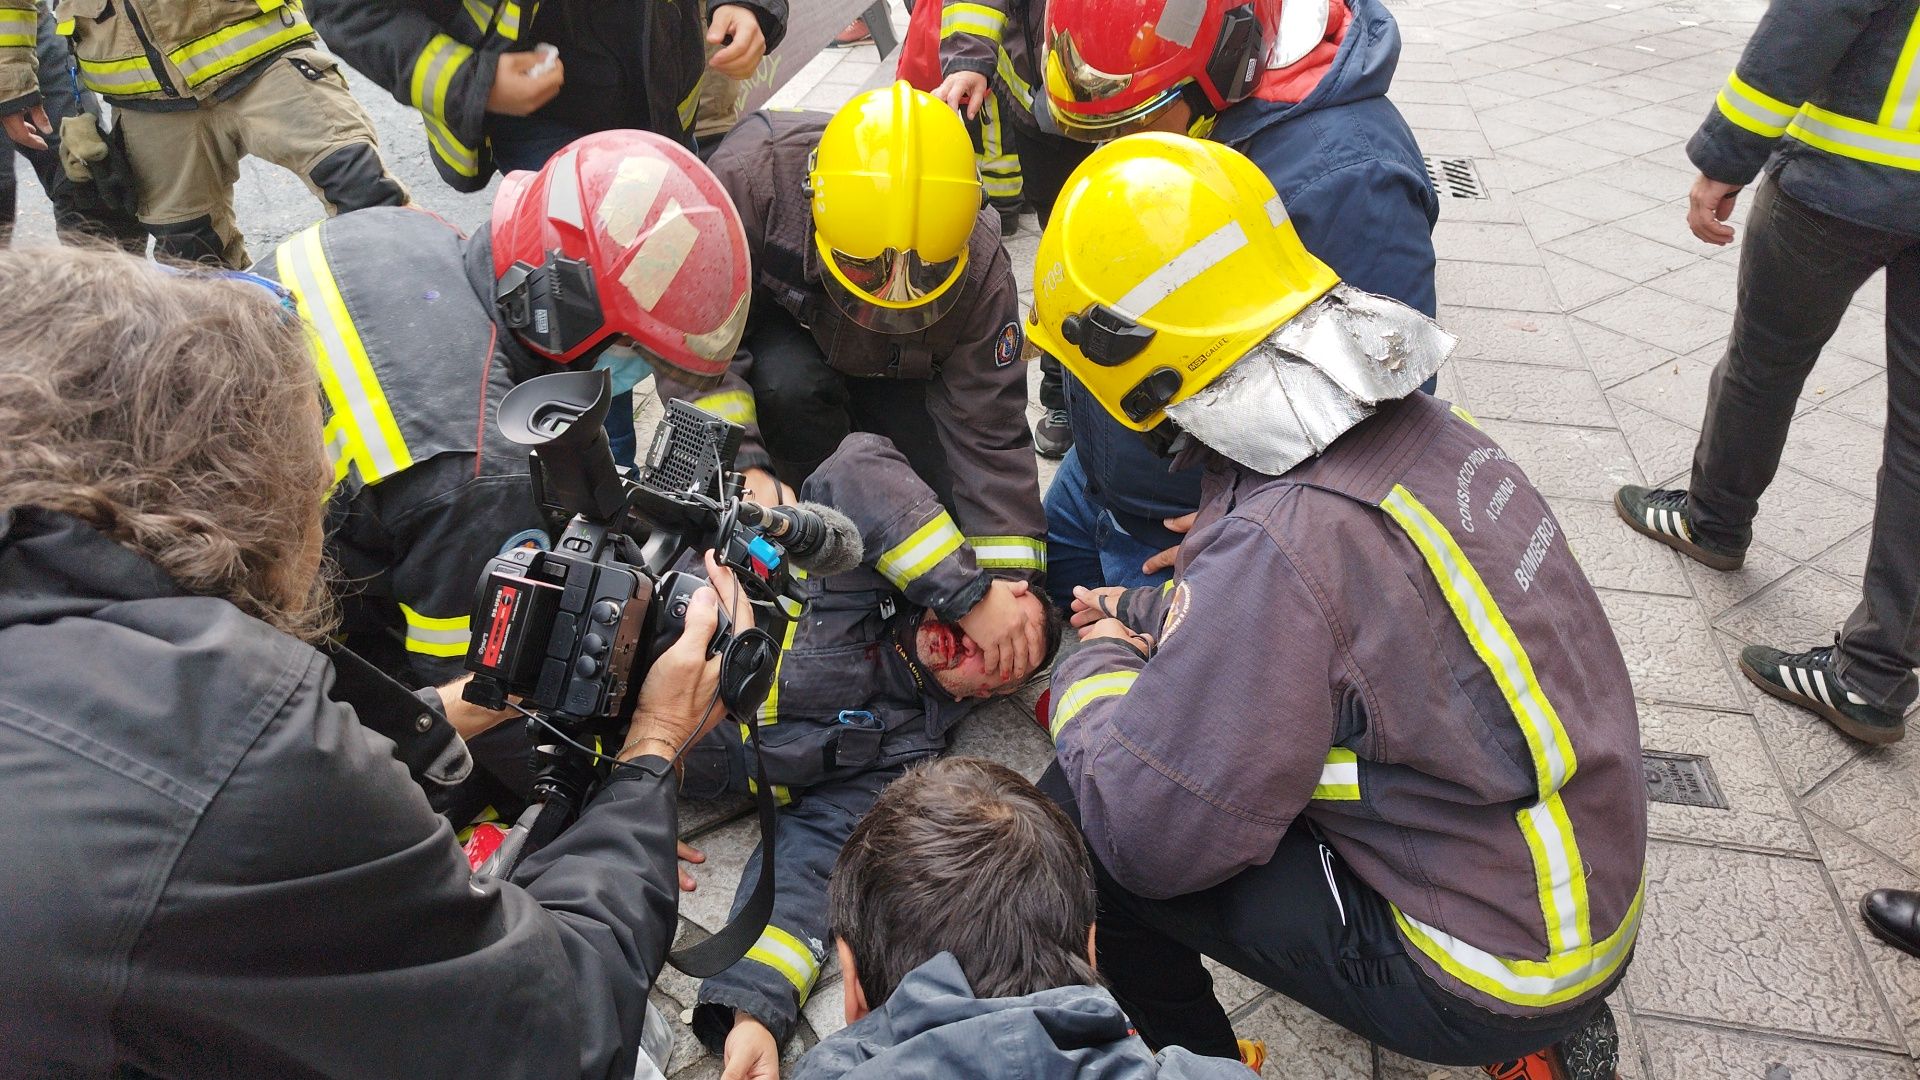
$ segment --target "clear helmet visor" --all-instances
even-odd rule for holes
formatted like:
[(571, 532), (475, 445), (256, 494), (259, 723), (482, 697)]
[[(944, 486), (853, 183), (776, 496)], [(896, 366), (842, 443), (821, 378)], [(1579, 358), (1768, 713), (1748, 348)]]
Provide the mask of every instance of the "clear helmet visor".
[(862, 259), (829, 247), (825, 252), (832, 264), (822, 276), (822, 284), (837, 308), (852, 321), (866, 329), (889, 334), (911, 333), (926, 329), (950, 312), (960, 297), (959, 280), (965, 268), (964, 255), (937, 262), (924, 261), (917, 252), (886, 249), (876, 256)]

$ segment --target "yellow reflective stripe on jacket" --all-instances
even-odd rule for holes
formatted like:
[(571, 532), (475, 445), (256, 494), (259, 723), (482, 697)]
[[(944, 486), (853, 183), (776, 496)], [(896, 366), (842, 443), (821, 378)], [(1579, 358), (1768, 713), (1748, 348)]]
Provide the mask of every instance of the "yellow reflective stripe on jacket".
[(1726, 84), (1715, 99), (1718, 110), (1731, 122), (1744, 129), (1767, 138), (1776, 138), (1785, 132), (1798, 109), (1798, 104), (1790, 104), (1760, 92), (1744, 81), (1736, 72), (1729, 74)]
[(313, 31), (295, 4), (281, 9), (290, 14), (284, 17), (280, 10), (268, 11), (190, 42), (171, 51), (167, 56), (187, 80), (188, 86), (196, 86), (284, 46), (311, 36)]
[(339, 423), (345, 457), (359, 472), (363, 483), (370, 485), (409, 467), (413, 460), (326, 260), (320, 237), (320, 225), (311, 226), (283, 244), (276, 256), (278, 278), (294, 292), (298, 310), (306, 325), (311, 347), (335, 422)]
[(1461, 420), (1478, 429), (1480, 425), (1477, 419), (1466, 409), (1456, 404), (1449, 407), (1450, 411)]
[[(703, 76), (695, 79), (688, 93), (676, 106), (676, 115), (683, 129), (691, 129), (695, 122), (697, 116), (700, 91)], [(717, 72), (714, 77), (722, 77)]]
[(126, 96), (158, 92), (164, 87), (144, 55), (112, 60), (92, 60), (77, 58), (82, 83), (89, 89), (101, 94)]
[[(792, 648), (801, 619), (801, 612), (785, 611), (787, 626), (784, 632), (780, 651), (775, 660), (775, 668), (766, 697), (758, 709), (758, 718), (762, 724), (770, 725), (778, 722), (778, 706), (781, 664), (788, 652)], [(789, 566), (796, 581), (805, 580), (808, 573), (797, 566)], [(747, 744), (750, 739), (748, 723), (742, 722), (740, 728), (743, 744)]]
[(1614, 933), (1602, 941), (1540, 961), (1510, 960), (1497, 957), (1394, 909), (1396, 922), (1406, 939), (1456, 979), (1492, 997), (1526, 1007), (1545, 1008), (1571, 1001), (1607, 982), (1621, 967), (1635, 942), (1643, 905), (1645, 883), (1644, 877), (1625, 916)]
[(1920, 74), (1915, 73), (1916, 59), (1920, 57), (1920, 13), (1916, 15), (1897, 60), (1878, 119), (1879, 124), (1892, 128), (1909, 130), (1920, 129)]
[(465, 615), (446, 618), (436, 618), (423, 615), (404, 603), (399, 603), (405, 624), (405, 647), (406, 651), (439, 657), (465, 656), (470, 642), (470, 616)]
[(420, 51), (413, 65), (409, 83), (409, 99), (414, 108), (427, 115), (444, 120), (447, 92), (452, 79), (458, 71), (473, 55), (473, 49), (444, 34), (435, 34)]
[(776, 926), (769, 924), (755, 943), (745, 954), (745, 958), (771, 967), (781, 974), (794, 987), (800, 1002), (804, 1003), (819, 972), (819, 966), (811, 950), (800, 939)]
[(464, 144), (440, 118), (421, 112), (431, 151), (458, 174), (462, 176), (477, 176), (479, 172), (479, 159), (477, 150)]
[(1591, 948), (1591, 927), (1584, 866), (1559, 791), (1577, 770), (1576, 756), (1557, 714), (1539, 684), (1528, 656), (1476, 570), (1442, 523), (1402, 486), (1397, 484), (1381, 505), (1415, 543), (1441, 587), (1456, 618), (1479, 657), (1488, 666), (1528, 744), (1535, 768), (1538, 801), (1518, 811), (1516, 820), (1531, 855), (1551, 959)]
[(1050, 736), (1056, 740), (1075, 715), (1090, 703), (1101, 698), (1122, 695), (1128, 692), (1138, 677), (1138, 671), (1114, 671), (1087, 677), (1071, 684), (1054, 707), (1054, 713), (1049, 729)]
[(1311, 796), (1311, 799), (1333, 801), (1355, 801), (1360, 799), (1358, 760), (1354, 751), (1341, 747), (1333, 747), (1328, 754), (1317, 784)]
[(958, 3), (942, 6), (940, 36), (942, 40), (951, 34), (962, 33), (983, 37), (998, 46), (1003, 42), (1006, 14), (983, 5), (970, 3)]
[(740, 390), (725, 390), (693, 399), (690, 403), (694, 406), (736, 424), (746, 426), (757, 422), (757, 411), (755, 399), (750, 391)]
[(502, 37), (509, 41), (517, 41), (523, 25), (522, 5), (514, 0), (503, 0), (498, 10), (498, 20), (497, 27)]
[(1809, 104), (1804, 106), (1787, 130), (1789, 135), (1809, 145), (1836, 155), (1905, 170), (1920, 171), (1920, 133), (1871, 123), (1842, 115)]
[(934, 518), (923, 525), (906, 539), (883, 552), (876, 561), (876, 570), (897, 588), (903, 590), (961, 546), (964, 540), (949, 514), (942, 509)]
[(350, 435), (347, 421), (343, 414), (336, 414), (328, 420), (323, 431), (324, 446), (333, 472), (333, 484), (338, 485), (346, 476), (350, 462)]
[(491, 27), (494, 13), (493, 5), (485, 0), (462, 0), (463, 9), (474, 24), (483, 34)]
[(26, 10), (0, 9), (0, 47), (17, 47), (34, 48), (36, 44), (36, 12), (30, 8)]
[(1017, 73), (1008, 54), (1003, 49), (997, 56), (996, 71), (1005, 86), (1010, 90), (1020, 106), (1030, 112), (1032, 110), (1034, 94), (1032, 87)]
[(1043, 540), (1025, 536), (968, 536), (966, 539), (973, 552), (977, 565), (984, 569), (1012, 569), (1044, 572), (1046, 568), (1046, 548)]

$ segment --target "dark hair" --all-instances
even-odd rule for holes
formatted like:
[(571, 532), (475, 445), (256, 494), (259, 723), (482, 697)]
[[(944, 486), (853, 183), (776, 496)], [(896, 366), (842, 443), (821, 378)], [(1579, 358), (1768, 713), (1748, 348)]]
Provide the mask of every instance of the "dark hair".
[(909, 972), (942, 951), (954, 954), (978, 997), (1019, 996), (1058, 986), (1098, 984), (1086, 947), (1096, 909), (1090, 862), (1073, 822), (1031, 783), (1007, 767), (981, 759), (957, 756), (916, 767), (887, 788), (841, 850), (829, 887), (831, 929), (852, 951), (866, 1000), (877, 1009)]
[(1042, 606), (1045, 619), (1046, 649), (1043, 658), (1029, 678), (1033, 680), (1050, 671), (1061, 645), (1068, 622), (1067, 616), (1053, 601), (1049, 594), (1036, 586), (1032, 592)]

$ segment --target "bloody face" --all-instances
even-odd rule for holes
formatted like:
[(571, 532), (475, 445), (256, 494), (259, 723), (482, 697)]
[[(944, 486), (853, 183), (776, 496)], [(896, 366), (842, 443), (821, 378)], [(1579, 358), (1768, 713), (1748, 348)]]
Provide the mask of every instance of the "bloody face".
[[(915, 650), (919, 661), (932, 675), (946, 693), (957, 700), (982, 699), (1010, 692), (1024, 682), (1031, 672), (1019, 672), (1007, 680), (996, 679), (985, 669), (983, 650), (959, 626), (942, 621), (929, 611), (924, 615), (915, 632)], [(1034, 608), (1039, 609), (1038, 601), (1032, 601)]]

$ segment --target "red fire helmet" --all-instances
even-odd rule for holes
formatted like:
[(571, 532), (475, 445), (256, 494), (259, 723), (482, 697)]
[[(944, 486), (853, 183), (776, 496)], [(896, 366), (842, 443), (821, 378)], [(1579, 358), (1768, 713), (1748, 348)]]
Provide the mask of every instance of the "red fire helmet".
[(623, 341), (697, 385), (710, 383), (724, 373), (743, 333), (750, 289), (749, 255), (739, 214), (719, 181), (689, 150), (658, 134), (634, 130), (610, 130), (588, 135), (564, 147), (537, 172), (513, 172), (503, 180), (493, 205), (491, 231), (496, 298), (505, 322), (530, 350), (565, 364), (610, 343)]
[(1149, 128), (1156, 118), (1192, 88), (1196, 119), (1212, 115), (1249, 95), (1258, 83), (1275, 27), (1279, 25), (1281, 0), (1047, 0), (1045, 23), (1046, 52), (1040, 73), (1054, 120), (1065, 134), (1087, 141), (1103, 141)]

